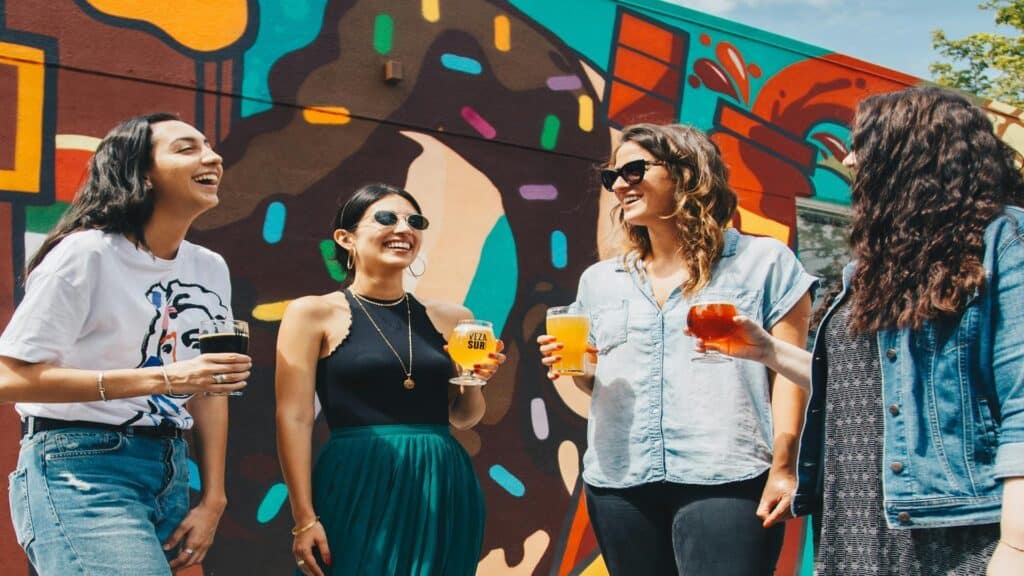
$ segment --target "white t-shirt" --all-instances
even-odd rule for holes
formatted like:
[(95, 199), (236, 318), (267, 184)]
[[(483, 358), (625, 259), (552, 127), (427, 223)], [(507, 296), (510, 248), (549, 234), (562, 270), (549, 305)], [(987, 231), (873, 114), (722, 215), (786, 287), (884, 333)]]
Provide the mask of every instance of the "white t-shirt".
[[(137, 247), (122, 235), (93, 230), (73, 233), (60, 242), (29, 276), (24, 297), (0, 338), (0, 355), (27, 361), (80, 369), (105, 370), (152, 366), (186, 360), (198, 355), (198, 321), (209, 318), (231, 318), (229, 271), (221, 255), (186, 241), (181, 244), (174, 260), (162, 260)], [(143, 397), (76, 403), (18, 403), (15, 408), (22, 417), (33, 416), (126, 425), (156, 426), (166, 420), (180, 428), (191, 428), (193, 420), (183, 405), (191, 396), (158, 394)]]

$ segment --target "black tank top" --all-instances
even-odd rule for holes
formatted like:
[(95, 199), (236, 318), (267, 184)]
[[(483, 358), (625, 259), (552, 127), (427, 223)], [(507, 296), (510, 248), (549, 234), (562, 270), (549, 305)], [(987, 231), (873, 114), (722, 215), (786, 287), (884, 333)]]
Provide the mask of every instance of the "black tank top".
[(317, 361), (316, 389), (329, 429), (382, 424), (448, 424), (448, 380), (453, 374), (453, 364), (443, 349), (445, 340), (430, 320), (423, 305), (410, 295), (409, 302), (411, 313), (413, 357), (412, 376), (416, 386), (407, 390), (403, 385), (406, 376), (399, 361), (368, 318), (369, 314), (408, 367), (409, 353), (408, 312), (404, 301), (392, 306), (383, 306), (365, 303), (361, 306), (347, 289), (344, 294), (349, 303), (352, 320), (349, 335), (330, 355)]

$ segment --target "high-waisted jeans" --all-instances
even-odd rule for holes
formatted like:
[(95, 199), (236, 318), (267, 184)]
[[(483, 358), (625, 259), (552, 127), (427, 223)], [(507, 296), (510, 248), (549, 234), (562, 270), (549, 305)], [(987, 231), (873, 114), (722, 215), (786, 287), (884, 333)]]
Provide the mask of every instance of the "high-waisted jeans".
[(187, 443), (180, 439), (146, 437), (123, 432), (78, 428), (35, 432), (22, 439), (18, 465), (9, 478), (10, 507), (17, 539), (40, 576), (91, 575), (162, 576), (171, 574), (167, 560), (178, 551), (163, 552), (162, 545), (185, 516), (189, 508)]

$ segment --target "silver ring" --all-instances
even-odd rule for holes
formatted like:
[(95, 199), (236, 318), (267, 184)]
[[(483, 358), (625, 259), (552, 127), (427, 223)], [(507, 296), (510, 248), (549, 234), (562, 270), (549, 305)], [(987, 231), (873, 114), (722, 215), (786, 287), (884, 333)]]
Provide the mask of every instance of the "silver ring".
[(296, 565), (301, 567), (302, 566), (305, 564), (305, 561), (301, 559), (299, 559), (296, 561)]
[(188, 555), (192, 555), (194, 552), (194, 550), (189, 548), (185, 548), (183, 551), (184, 554)]
[(223, 384), (224, 382), (224, 375), (220, 374), (215, 374), (214, 373), (213, 378), (216, 384)]

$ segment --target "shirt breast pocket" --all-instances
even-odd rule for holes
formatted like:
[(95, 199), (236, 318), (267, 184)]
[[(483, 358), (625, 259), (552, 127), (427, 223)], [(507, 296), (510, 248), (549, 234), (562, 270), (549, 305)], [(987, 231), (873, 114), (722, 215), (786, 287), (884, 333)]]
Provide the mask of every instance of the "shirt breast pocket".
[(593, 311), (591, 319), (592, 323), (591, 332), (599, 354), (603, 355), (626, 343), (628, 334), (628, 301), (623, 300), (620, 304), (604, 306)]

